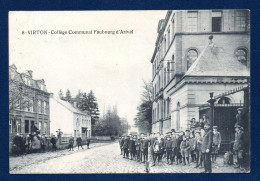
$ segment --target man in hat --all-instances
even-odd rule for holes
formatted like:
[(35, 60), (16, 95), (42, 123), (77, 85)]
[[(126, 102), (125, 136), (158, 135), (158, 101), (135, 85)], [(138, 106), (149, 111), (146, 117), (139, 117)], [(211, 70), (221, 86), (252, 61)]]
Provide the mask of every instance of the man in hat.
[(42, 152), (45, 152), (46, 145), (47, 141), (46, 138), (46, 134), (44, 133), (41, 137), (41, 141), (40, 139), (41, 143), (41, 148)]
[(135, 143), (136, 149), (136, 153), (137, 161), (140, 162), (141, 160), (141, 141), (139, 135), (136, 139)]
[(180, 146), (182, 158), (183, 160), (183, 165), (186, 165), (186, 162), (189, 166), (190, 147), (189, 137), (186, 135), (183, 137), (183, 139)]
[(233, 149), (237, 157), (237, 163), (235, 167), (236, 168), (242, 168), (243, 164), (244, 152), (244, 148), (245, 140), (244, 136), (243, 127), (238, 124), (236, 124), (235, 127), (235, 132), (236, 130), (235, 136), (235, 140), (234, 144)]
[(141, 151), (142, 159), (142, 163), (146, 163), (144, 162), (148, 160), (148, 148), (149, 140), (146, 139), (146, 135), (144, 134), (142, 135), (141, 146)]
[(120, 156), (121, 155), (123, 155), (123, 150), (124, 138), (125, 140), (124, 136), (123, 136), (119, 138), (119, 144), (121, 152)]
[(203, 157), (205, 171), (201, 173), (211, 173), (212, 171), (211, 160), (211, 156), (212, 144), (213, 134), (211, 130), (210, 129), (210, 125), (207, 123), (205, 123), (204, 127), (205, 133), (203, 137), (202, 142), (201, 148)]
[(57, 140), (55, 136), (56, 135), (53, 135), (50, 141), (52, 144), (52, 151), (56, 151), (57, 149), (56, 144)]
[(150, 149), (152, 161), (153, 163), (154, 158), (154, 154), (153, 145), (156, 139), (155, 134), (156, 133), (152, 133), (151, 135), (150, 142)]
[(217, 126), (213, 126), (213, 137), (212, 152), (212, 162), (214, 163), (216, 160), (217, 155), (220, 148), (221, 140), (221, 136), (220, 131), (219, 133), (217, 129), (219, 128)]
[(82, 138), (80, 136), (79, 134), (78, 137), (76, 139), (77, 144), (78, 148), (78, 151), (80, 146), (84, 151), (83, 145), (82, 147)]
[(70, 136), (69, 141), (69, 151), (72, 151), (70, 150), (74, 151), (73, 147), (74, 143), (74, 137)]
[(164, 148), (165, 146), (166, 154), (167, 164), (172, 164), (172, 150), (173, 146), (171, 136), (171, 131), (169, 132), (167, 132), (166, 140), (165, 143)]
[(175, 129), (171, 129), (172, 135), (171, 134), (172, 146), (172, 152), (171, 159), (171, 163), (175, 161), (175, 157), (177, 156), (177, 138), (176, 134)]
[(127, 158), (128, 160), (129, 156), (129, 151), (128, 150), (129, 146), (130, 136), (125, 136), (125, 140), (123, 145), (124, 153), (123, 158)]

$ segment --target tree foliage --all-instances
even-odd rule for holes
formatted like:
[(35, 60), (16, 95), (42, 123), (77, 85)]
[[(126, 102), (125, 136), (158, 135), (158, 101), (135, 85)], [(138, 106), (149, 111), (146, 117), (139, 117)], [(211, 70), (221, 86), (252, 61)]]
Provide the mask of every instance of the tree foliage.
[(152, 126), (152, 87), (152, 82), (149, 82), (143, 81), (144, 85), (143, 86), (143, 90), (141, 94), (141, 102), (139, 106), (137, 107), (137, 111), (138, 111), (134, 120), (135, 120), (135, 125), (137, 128), (138, 126), (139, 132), (151, 132)]
[(116, 136), (121, 135), (127, 132), (127, 129), (130, 129), (126, 119), (122, 118), (119, 117), (117, 113), (117, 108), (115, 107), (114, 106), (113, 110), (109, 109), (107, 111), (104, 115), (104, 116), (99, 119), (96, 123), (93, 128), (93, 133), (94, 131), (95, 135), (104, 136)]

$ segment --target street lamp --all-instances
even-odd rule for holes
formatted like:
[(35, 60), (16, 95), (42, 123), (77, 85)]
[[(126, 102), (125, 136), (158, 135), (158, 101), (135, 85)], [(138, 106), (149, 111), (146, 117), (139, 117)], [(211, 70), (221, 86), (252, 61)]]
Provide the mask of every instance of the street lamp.
[(216, 99), (213, 99), (213, 94), (215, 93), (211, 92), (209, 93), (210, 95), (210, 100), (209, 100), (206, 102), (210, 103), (211, 118), (210, 121), (210, 127), (212, 130), (212, 128), (214, 124), (214, 104), (216, 101)]

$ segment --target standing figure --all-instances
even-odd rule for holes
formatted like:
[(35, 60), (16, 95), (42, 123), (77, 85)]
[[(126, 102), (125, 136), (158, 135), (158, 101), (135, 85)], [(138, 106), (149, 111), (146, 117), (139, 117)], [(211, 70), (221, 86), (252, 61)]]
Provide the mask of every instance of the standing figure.
[(205, 133), (205, 135), (203, 136), (201, 149), (202, 151), (203, 160), (204, 164), (205, 171), (201, 173), (210, 173), (212, 172), (211, 159), (211, 155), (213, 134), (211, 130), (210, 129), (210, 125), (206, 123), (205, 123), (204, 127)]
[(131, 135), (130, 137), (128, 150), (130, 154), (130, 160), (133, 160), (133, 138)]
[(21, 154), (22, 152), (22, 142), (23, 142), (22, 138), (18, 132), (14, 137), (13, 140), (14, 147), (15, 149), (14, 154), (15, 152), (16, 156)]
[(76, 140), (78, 148), (79, 151), (79, 149), (80, 145), (83, 150), (84, 150), (83, 146), (82, 145), (82, 139), (78, 134), (78, 138), (77, 136)]
[(50, 141), (52, 144), (52, 151), (56, 151), (57, 149), (56, 144), (57, 140), (55, 136), (56, 135), (53, 135)]
[(166, 154), (167, 164), (172, 164), (172, 155), (173, 143), (171, 138), (172, 137), (168, 135), (166, 138), (165, 145), (164, 145), (166, 152)]
[(200, 131), (197, 131), (195, 134), (195, 140), (196, 140), (195, 144), (196, 142), (195, 147), (195, 151), (194, 149), (196, 156), (196, 164), (195, 168), (198, 168), (200, 165), (202, 168), (202, 156), (201, 149), (202, 139)]
[(47, 134), (43, 134), (41, 137), (41, 141), (40, 139), (41, 143), (41, 148), (42, 152), (45, 152), (46, 147), (46, 143), (47, 141), (45, 135)]
[(163, 139), (160, 139), (159, 133), (157, 137), (157, 138), (154, 143), (153, 148), (155, 156), (153, 165), (151, 166), (155, 166), (156, 160), (158, 160), (158, 165), (160, 162), (160, 157), (162, 154), (164, 146), (163, 144), (164, 144), (162, 140)]
[(70, 150), (74, 151), (73, 147), (74, 143), (74, 137), (70, 136), (69, 143), (69, 151), (72, 151)]
[(130, 139), (129, 141), (130, 136), (126, 136), (123, 146), (124, 152), (123, 158), (127, 158), (128, 160), (129, 156), (128, 147), (129, 147), (129, 143)]
[(235, 140), (234, 144), (233, 149), (237, 158), (237, 162), (235, 168), (242, 168), (243, 166), (244, 153), (245, 147), (244, 148), (245, 142), (244, 134), (243, 129), (243, 127), (238, 124), (236, 124), (235, 127), (235, 132), (236, 130), (235, 136)]
[(120, 142), (120, 146), (121, 154), (122, 156), (124, 151), (123, 149), (123, 146), (125, 139), (123, 135)]
[(142, 143), (141, 146), (142, 161), (142, 163), (146, 163), (144, 162), (148, 160), (148, 146), (149, 142), (146, 138), (146, 136), (144, 133), (143, 136), (141, 143)]
[(90, 143), (90, 138), (88, 136), (86, 140), (87, 149), (89, 149)]
[(185, 136), (184, 136), (180, 146), (182, 158), (183, 160), (183, 165), (186, 165), (186, 162), (189, 166), (190, 147), (190, 145), (189, 138)]
[(196, 138), (194, 138), (193, 132), (192, 134), (191, 132), (189, 141), (190, 143), (190, 148), (191, 162), (195, 162), (196, 160), (196, 155), (195, 151), (196, 143)]
[(31, 149), (31, 134), (28, 134), (26, 137), (26, 143), (27, 153), (29, 153)]
[(135, 143), (136, 148), (136, 152), (137, 160), (139, 163), (141, 159), (141, 142), (140, 137), (138, 137)]
[(172, 130), (172, 138), (171, 136), (172, 142), (172, 151), (171, 162), (175, 162), (176, 161), (177, 163), (177, 157), (176, 159), (177, 153), (177, 138), (175, 130)]
[(181, 131), (177, 136), (178, 136), (177, 139), (177, 155), (176, 156), (177, 160), (176, 165), (179, 165), (177, 164), (182, 163), (181, 147), (180, 149), (180, 147), (182, 140), (183, 142), (184, 132)]
[(212, 151), (212, 162), (214, 163), (216, 160), (217, 155), (219, 151), (221, 142), (221, 136), (220, 132), (217, 131), (218, 127), (217, 126), (213, 126), (213, 136)]

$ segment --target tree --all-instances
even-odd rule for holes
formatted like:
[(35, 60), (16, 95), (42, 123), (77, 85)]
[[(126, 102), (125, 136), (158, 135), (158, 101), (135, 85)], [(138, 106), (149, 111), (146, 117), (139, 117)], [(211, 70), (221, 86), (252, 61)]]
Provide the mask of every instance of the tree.
[(99, 111), (98, 104), (95, 96), (94, 95), (93, 91), (91, 90), (87, 96), (88, 104), (88, 110), (91, 117), (91, 123), (94, 127), (96, 121), (99, 119), (100, 112)]
[(110, 108), (109, 108), (102, 118), (99, 119), (96, 123), (93, 128), (93, 132), (95, 132), (95, 135), (106, 136), (115, 136), (124, 134), (127, 130), (127, 124), (128, 126), (126, 119), (122, 118), (119, 117), (117, 113), (117, 109), (115, 106), (112, 111)]
[(152, 128), (152, 90), (152, 82), (149, 82), (143, 81), (144, 84), (142, 93), (141, 94), (141, 102), (139, 106), (137, 108), (137, 114), (134, 120), (135, 120), (135, 126), (137, 126), (139, 130), (139, 132), (151, 132)]
[(64, 100), (64, 98), (63, 91), (60, 89), (58, 94), (60, 99), (63, 100)]
[(65, 95), (64, 100), (69, 102), (72, 103), (72, 98), (71, 93), (69, 89), (67, 89), (66, 93), (66, 97)]
[(82, 110), (84, 112), (88, 113), (91, 117), (92, 133), (95, 134), (93, 128), (95, 124), (99, 119), (99, 114), (100, 116), (97, 100), (92, 90), (87, 94), (85, 93), (82, 94), (78, 104), (78, 108)]

